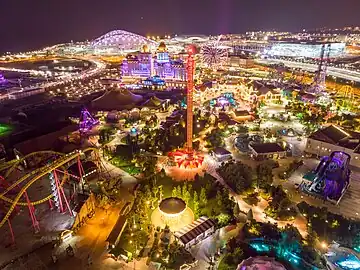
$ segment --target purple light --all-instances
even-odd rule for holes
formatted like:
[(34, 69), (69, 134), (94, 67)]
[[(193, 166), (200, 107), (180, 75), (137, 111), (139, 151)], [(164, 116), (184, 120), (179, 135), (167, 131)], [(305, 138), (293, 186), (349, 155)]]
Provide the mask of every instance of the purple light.
[(80, 132), (85, 132), (92, 129), (95, 125), (99, 124), (99, 121), (93, 118), (87, 109), (84, 108), (81, 112), (80, 119), (79, 128)]
[(0, 85), (8, 83), (7, 82), (7, 81), (3, 75), (1, 73), (0, 76)]

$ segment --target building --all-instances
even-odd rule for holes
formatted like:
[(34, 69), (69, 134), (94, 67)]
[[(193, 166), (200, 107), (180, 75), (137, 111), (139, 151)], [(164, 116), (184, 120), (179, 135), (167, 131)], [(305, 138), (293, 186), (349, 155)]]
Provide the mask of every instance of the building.
[[(271, 47), (264, 50), (263, 53), (267, 56), (271, 57), (276, 56), (295, 57), (318, 58), (320, 57), (323, 43), (308, 43), (300, 42), (302, 43), (296, 42), (279, 42), (271, 45)], [(336, 57), (341, 57), (345, 52), (346, 43), (331, 43), (331, 47), (330, 56), (331, 58)]]
[(186, 71), (184, 62), (182, 60), (178, 59), (175, 60), (171, 59), (169, 54), (164, 43), (160, 43), (155, 56), (147, 49), (143, 47), (143, 51), (136, 53), (127, 55), (127, 56), (123, 61), (121, 68), (122, 77), (123, 79), (134, 78), (146, 79), (157, 75), (160, 79), (168, 81), (186, 81)]
[(277, 88), (272, 85), (266, 85), (258, 81), (248, 81), (240, 87), (240, 95), (241, 99), (250, 103), (264, 102), (265, 103), (275, 103), (280, 101), (281, 99), (281, 90)]
[(254, 115), (247, 110), (236, 110), (231, 112), (232, 116), (233, 119), (239, 122), (253, 121), (255, 119)]
[(277, 159), (286, 157), (287, 153), (278, 143), (256, 143), (252, 144), (249, 144), (249, 148), (251, 152), (251, 156), (255, 159), (257, 160), (272, 159)]
[(346, 153), (351, 156), (350, 165), (356, 167), (360, 167), (360, 133), (346, 130), (334, 125), (330, 125), (311, 134), (307, 139), (306, 147), (305, 152), (319, 157), (322, 156), (328, 156), (332, 152), (337, 151), (341, 151)]
[(218, 162), (222, 162), (228, 160), (232, 158), (231, 152), (230, 152), (224, 148), (220, 147), (218, 147), (213, 150), (211, 154)]
[(181, 230), (175, 233), (175, 236), (183, 246), (187, 249), (194, 245), (198, 243), (210, 235), (214, 233), (215, 229), (215, 221), (206, 217), (203, 216)]
[(254, 67), (255, 63), (254, 64), (254, 59), (251, 58), (234, 55), (229, 57), (229, 65), (233, 67), (237, 67), (250, 68)]

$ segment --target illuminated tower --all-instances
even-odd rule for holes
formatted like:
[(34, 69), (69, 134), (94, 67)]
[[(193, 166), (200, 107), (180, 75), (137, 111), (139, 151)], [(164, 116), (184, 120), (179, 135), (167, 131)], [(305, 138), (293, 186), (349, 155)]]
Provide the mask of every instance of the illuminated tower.
[(178, 166), (190, 169), (197, 168), (202, 165), (204, 160), (204, 156), (200, 153), (194, 151), (193, 146), (193, 98), (194, 82), (195, 60), (194, 62), (195, 47), (191, 46), (188, 49), (188, 56), (186, 69), (187, 73), (187, 113), (186, 130), (187, 128), (186, 137), (186, 142), (185, 149), (181, 149), (174, 152), (168, 154), (173, 157)]
[(187, 118), (186, 127), (187, 131), (186, 144), (187, 150), (190, 154), (192, 152), (193, 132), (193, 95), (194, 81), (194, 77), (195, 63), (193, 55), (194, 55), (194, 48), (195, 47), (191, 46), (188, 49), (188, 57), (186, 69), (187, 71)]

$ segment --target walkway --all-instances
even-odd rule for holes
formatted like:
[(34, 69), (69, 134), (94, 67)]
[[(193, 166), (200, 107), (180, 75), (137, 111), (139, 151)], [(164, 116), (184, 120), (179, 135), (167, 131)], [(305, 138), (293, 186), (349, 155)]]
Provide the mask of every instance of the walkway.
[(305, 218), (301, 216), (297, 216), (294, 221), (278, 221), (273, 219), (269, 217), (265, 217), (264, 210), (268, 205), (267, 201), (261, 199), (259, 203), (255, 206), (251, 206), (244, 201), (241, 196), (237, 194), (229, 187), (221, 176), (216, 172), (216, 168), (212, 167), (213, 169), (207, 172), (217, 179), (217, 181), (227, 188), (229, 190), (230, 194), (235, 200), (238, 203), (241, 210), (247, 212), (252, 208), (254, 219), (260, 222), (266, 222), (264, 223), (270, 222), (274, 224), (276, 223), (279, 227), (283, 227), (289, 224), (293, 225), (298, 228), (299, 231), (304, 238), (307, 234), (307, 222)]

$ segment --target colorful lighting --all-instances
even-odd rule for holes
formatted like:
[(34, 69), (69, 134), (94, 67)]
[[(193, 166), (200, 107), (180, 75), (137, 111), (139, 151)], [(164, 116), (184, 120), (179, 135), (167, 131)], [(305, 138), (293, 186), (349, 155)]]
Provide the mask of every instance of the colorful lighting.
[(200, 167), (203, 163), (204, 159), (204, 156), (199, 153), (194, 152), (193, 149), (190, 153), (186, 150), (177, 150), (179, 151), (172, 152), (168, 155), (174, 159), (174, 160), (177, 164), (179, 168), (192, 169)]

